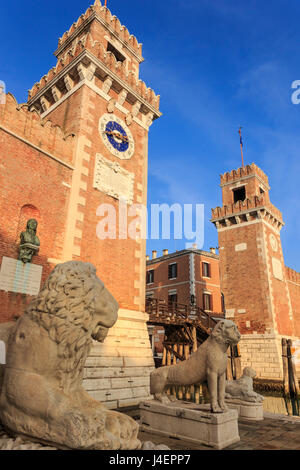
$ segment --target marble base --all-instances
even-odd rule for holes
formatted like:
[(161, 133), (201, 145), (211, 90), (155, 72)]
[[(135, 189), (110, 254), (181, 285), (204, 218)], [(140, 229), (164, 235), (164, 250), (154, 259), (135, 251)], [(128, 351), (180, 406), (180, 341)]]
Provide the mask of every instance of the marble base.
[(238, 399), (225, 399), (226, 403), (228, 407), (232, 410), (237, 410), (239, 418), (247, 419), (254, 421), (260, 421), (264, 419), (263, 410), (263, 404), (259, 403), (249, 402)]
[(179, 401), (172, 403), (166, 405), (154, 400), (140, 403), (141, 416), (140, 421), (141, 428), (146, 431), (167, 436), (175, 437), (184, 440), (206, 445), (218, 449), (223, 449), (240, 440), (238, 429), (238, 414), (236, 410), (230, 410), (223, 413), (219, 413), (215, 414), (210, 412), (210, 405), (199, 405), (188, 402)]

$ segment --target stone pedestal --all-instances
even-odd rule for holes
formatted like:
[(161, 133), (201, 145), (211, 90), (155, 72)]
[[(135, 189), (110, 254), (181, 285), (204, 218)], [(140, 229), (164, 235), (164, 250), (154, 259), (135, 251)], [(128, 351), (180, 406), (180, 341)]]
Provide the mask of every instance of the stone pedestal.
[(249, 402), (238, 399), (226, 399), (226, 403), (228, 407), (232, 410), (237, 410), (239, 418), (247, 419), (254, 421), (259, 421), (264, 419), (263, 412), (263, 403), (257, 403)]
[(85, 365), (83, 386), (93, 398), (104, 403), (110, 409), (138, 406), (140, 402), (151, 399), (150, 390), (150, 374), (155, 368), (154, 361), (147, 328), (148, 315), (142, 312), (120, 309), (118, 313), (118, 319), (115, 325), (110, 329), (107, 337), (103, 343), (94, 343)]
[(238, 429), (238, 414), (236, 410), (230, 410), (226, 412), (218, 414), (214, 414), (210, 412), (210, 405), (197, 405), (192, 403), (180, 401), (168, 404), (164, 404), (153, 400), (140, 403), (141, 419), (140, 423), (143, 430), (167, 436), (175, 437), (184, 440), (206, 445), (218, 449), (223, 449), (240, 440)]
[(24, 263), (18, 260), (4, 256), (3, 257), (0, 272), (0, 290), (3, 290), (7, 292), (11, 292), (20, 293), (33, 296), (38, 294), (40, 290), (43, 266), (30, 263)]

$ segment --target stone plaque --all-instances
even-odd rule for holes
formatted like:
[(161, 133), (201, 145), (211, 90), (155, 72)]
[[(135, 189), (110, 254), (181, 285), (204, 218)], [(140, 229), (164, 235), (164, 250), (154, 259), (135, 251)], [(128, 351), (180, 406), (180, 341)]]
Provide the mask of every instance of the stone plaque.
[(95, 188), (117, 199), (125, 199), (130, 206), (133, 203), (134, 193), (134, 175), (120, 166), (119, 163), (108, 160), (98, 153), (96, 156), (94, 179), (94, 188)]
[(11, 258), (3, 257), (0, 273), (0, 289), (9, 292), (21, 293), (29, 295), (37, 295), (40, 289), (42, 273), (42, 266), (29, 263), (24, 263), (21, 261)]
[(273, 274), (275, 278), (282, 281), (283, 280), (283, 276), (282, 265), (280, 260), (274, 257), (272, 257), (272, 262)]
[(235, 309), (226, 309), (226, 313), (225, 315), (226, 319), (231, 318), (233, 318), (235, 313)]
[(235, 251), (243, 251), (247, 250), (247, 243), (243, 243), (235, 245)]

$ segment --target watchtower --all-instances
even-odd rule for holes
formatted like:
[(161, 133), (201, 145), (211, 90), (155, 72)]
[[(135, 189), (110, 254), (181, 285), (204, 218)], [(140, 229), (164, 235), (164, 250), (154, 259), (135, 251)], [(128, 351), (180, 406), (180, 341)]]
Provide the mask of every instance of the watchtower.
[(223, 205), (212, 210), (212, 220), (218, 231), (220, 258), (220, 269), (221, 287), (225, 297), (226, 317), (234, 319), (242, 333), (241, 350), (243, 366), (250, 365), (255, 369), (260, 377), (269, 378), (282, 378), (281, 341), (282, 336), (291, 338), (294, 332), (294, 321), (283, 256), (280, 235), (281, 229), (284, 225), (281, 212), (270, 202), (269, 193), (270, 188), (268, 178), (262, 170), (253, 163), (221, 175), (221, 184)]
[[(95, 398), (108, 402), (108, 406), (129, 406), (148, 396), (149, 371), (154, 365), (146, 324), (148, 317), (145, 313), (145, 277), (146, 241), (138, 233), (135, 239), (129, 238), (127, 233), (120, 233), (118, 222), (120, 218), (120, 201), (126, 200), (128, 208), (134, 204), (147, 205), (148, 131), (152, 122), (160, 116), (158, 96), (139, 78), (139, 66), (143, 60), (141, 44), (100, 1), (96, 1), (59, 40), (56, 52), (57, 64), (29, 91), (28, 104), (31, 110), (37, 110), (46, 124), (48, 119), (60, 126), (66, 134), (76, 134), (76, 144), (72, 164), (74, 168), (71, 183), (65, 187), (69, 191), (65, 235), (61, 237), (62, 257), (54, 263), (73, 259), (90, 262), (97, 267), (97, 273), (120, 304), (119, 319), (103, 346), (95, 346), (92, 357), (88, 361), (86, 387)], [(109, 206), (108, 214), (115, 214), (116, 227), (115, 236), (99, 236), (100, 217), (105, 215), (104, 208)]]

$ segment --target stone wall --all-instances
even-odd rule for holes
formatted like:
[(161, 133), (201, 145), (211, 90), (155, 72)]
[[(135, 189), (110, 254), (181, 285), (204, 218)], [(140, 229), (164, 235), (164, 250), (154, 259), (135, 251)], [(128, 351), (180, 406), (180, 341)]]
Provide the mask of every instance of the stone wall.
[(242, 335), (242, 338), (239, 344), (241, 356), (241, 360), (242, 368), (247, 367), (252, 367), (257, 373), (257, 378), (278, 379), (283, 379), (281, 351), (281, 337), (267, 334), (250, 334), (248, 335)]
[(154, 362), (151, 348), (149, 346), (149, 338), (146, 323), (148, 315), (121, 309), (117, 323), (111, 328), (107, 337), (103, 344), (95, 343), (90, 356), (87, 360), (84, 376), (84, 380), (83, 385), (92, 397), (104, 403), (110, 408), (118, 408), (131, 406), (142, 400), (146, 400), (150, 398), (149, 386), (150, 385), (149, 376), (154, 367)]

